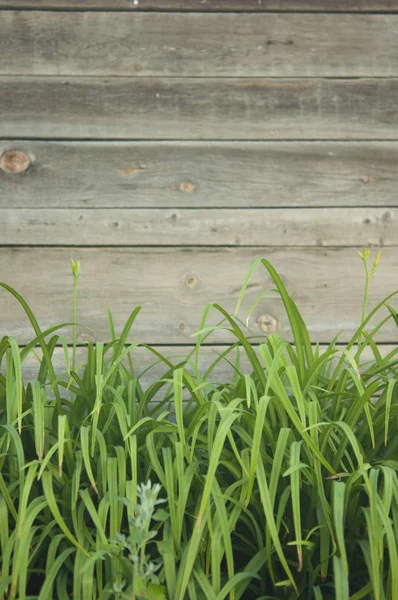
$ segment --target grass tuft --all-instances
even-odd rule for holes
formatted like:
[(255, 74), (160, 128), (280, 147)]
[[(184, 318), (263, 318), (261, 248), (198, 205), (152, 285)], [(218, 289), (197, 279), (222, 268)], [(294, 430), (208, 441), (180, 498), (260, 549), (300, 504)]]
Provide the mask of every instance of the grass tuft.
[[(205, 308), (193, 351), (181, 360), (169, 359), (142, 343), (141, 350), (151, 353), (156, 370), (163, 365), (163, 373), (146, 384), (134, 355), (139, 344), (127, 344), (140, 308), (134, 309), (118, 338), (109, 310), (110, 343), (87, 344), (86, 359), (78, 366), (76, 355), (77, 282), (80, 275), (80, 261), (72, 261), (73, 287), (72, 305), (73, 322), (42, 331), (26, 301), (7, 284), (0, 284), (24, 309), (35, 331), (31, 343), (22, 348), (10, 335), (0, 340), (0, 600), (66, 600), (148, 599), (153, 600), (256, 600), (260, 599), (353, 600), (398, 600), (398, 384), (398, 347), (386, 355), (376, 336), (389, 320), (398, 324), (397, 310), (391, 305), (394, 291), (368, 313), (368, 287), (381, 255), (368, 269), (369, 250), (361, 253), (366, 275), (362, 320), (350, 342), (343, 347), (335, 338), (324, 351), (311, 339), (302, 316), (274, 267), (264, 259), (253, 264), (243, 285), (234, 316), (215, 303)], [(255, 339), (237, 315), (253, 270), (266, 268), (285, 307), (293, 342), (275, 334)], [(200, 351), (216, 329), (228, 329), (236, 339), (203, 370)], [(38, 359), (37, 378), (26, 381), (24, 364), (32, 356)], [(63, 371), (54, 365), (53, 354), (56, 346), (62, 346), (65, 363)], [(231, 377), (215, 381), (217, 369), (223, 362), (231, 367)], [(59, 330), (72, 324), (72, 347)], [(207, 324), (213, 312), (221, 319), (215, 326)], [(381, 312), (379, 324), (370, 325)]]

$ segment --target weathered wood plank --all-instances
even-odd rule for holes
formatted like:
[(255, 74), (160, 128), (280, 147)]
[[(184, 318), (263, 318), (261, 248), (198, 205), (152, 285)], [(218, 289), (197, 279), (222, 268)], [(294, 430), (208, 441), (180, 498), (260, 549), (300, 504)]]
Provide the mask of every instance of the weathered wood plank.
[[(0, 18), (0, 46), (1, 50), (0, 75), (119, 76), (166, 76), (323, 77), (398, 76), (398, 16), (389, 15), (293, 14), (224, 14), (220, 20), (219, 15), (208, 13), (102, 13), (67, 12), (61, 15), (56, 12), (28, 11), (6, 11)], [(377, 47), (377, 52), (368, 52), (371, 47)]]
[[(162, 363), (155, 364), (156, 358), (148, 349), (138, 348), (131, 353), (136, 376), (140, 376), (140, 382), (144, 389), (162, 377), (168, 368)], [(203, 346), (200, 353), (199, 362), (199, 372), (203, 376), (207, 368), (209, 368), (222, 352), (226, 350), (228, 346), (217, 346), (213, 347)], [(187, 359), (192, 348), (185, 346), (167, 346), (154, 348), (174, 364)], [(215, 367), (208, 379), (213, 382), (229, 382), (233, 379), (234, 370), (226, 360), (222, 360)], [(36, 378), (39, 370), (39, 363), (33, 354), (29, 354), (23, 362), (23, 375), (26, 383)], [(53, 363), (56, 374), (60, 377), (66, 373), (66, 368), (63, 348), (56, 347), (53, 354)], [(247, 373), (251, 372), (250, 364), (242, 348), (240, 354), (240, 367), (242, 371)], [(78, 346), (76, 354), (77, 365), (84, 363), (87, 359), (87, 349)], [(374, 360), (374, 355), (367, 347), (361, 355), (361, 364)], [(384, 344), (379, 346), (379, 351), (383, 357), (395, 350), (396, 346)], [(236, 350), (231, 350), (227, 359), (233, 363), (236, 359)], [(42, 354), (40, 349), (34, 349), (37, 356), (41, 358)], [(324, 351), (327, 347), (322, 345), (320, 349)], [(340, 358), (340, 352), (335, 355)], [(70, 359), (72, 354), (70, 349)]]
[[(396, 193), (398, 186), (398, 144), (394, 142), (241, 142), (237, 143), (225, 142), (54, 142), (0, 140), (0, 190), (0, 208), (118, 208), (179, 207), (184, 208), (223, 207), (386, 206), (397, 206)], [(31, 163), (25, 172), (27, 161), (15, 155), (15, 151), (22, 151)]]
[(373, 11), (385, 11), (398, 12), (398, 0), (84, 0), (84, 4), (79, 0), (0, 0), (0, 8), (73, 9), (86, 10), (95, 9), (140, 11), (153, 10), (200, 11), (224, 11), (261, 12), (282, 10), (287, 11), (329, 11), (333, 12), (348, 11), (360, 12)]
[(0, 209), (0, 243), (6, 245), (37, 245), (60, 246), (69, 244), (99, 246), (223, 246), (227, 245), (272, 247), (317, 246), (398, 246), (398, 210), (381, 208), (377, 209), (333, 208), (288, 210), (284, 209), (219, 209), (215, 210), (165, 209), (17, 209)]
[(314, 79), (285, 79), (147, 78), (128, 79), (124, 78), (56, 78), (2, 77), (0, 81), (1, 137), (129, 139), (327, 139), (398, 139), (398, 79)]
[[(342, 341), (347, 340), (355, 330), (360, 319), (364, 281), (363, 267), (354, 249), (268, 249), (264, 248), (196, 249), (169, 249), (139, 248), (135, 249), (61, 248), (2, 248), (0, 252), (0, 269), (1, 279), (18, 290), (28, 301), (43, 328), (69, 320), (71, 314), (72, 280), (69, 261), (71, 257), (81, 260), (78, 320), (93, 330), (81, 330), (78, 338), (81, 343), (86, 338), (109, 339), (106, 307), (112, 308), (117, 333), (136, 305), (144, 307), (135, 324), (133, 339), (153, 344), (171, 344), (192, 343), (192, 334), (197, 330), (205, 303), (217, 301), (229, 311), (234, 311), (241, 287), (249, 268), (255, 259), (265, 256), (279, 272), (308, 325), (313, 341), (326, 342), (343, 329)], [(255, 336), (278, 329), (280, 323), (284, 332), (288, 333), (288, 324), (280, 301), (272, 292), (262, 298), (254, 310), (250, 323)], [(0, 337), (6, 334), (14, 335), (21, 344), (33, 338), (31, 327), (18, 304), (2, 289), (0, 295)], [(373, 306), (398, 286), (398, 254), (395, 248), (385, 248), (376, 274), (370, 287), (369, 306)], [(254, 273), (239, 315), (245, 319), (253, 302), (263, 290), (275, 288), (263, 266)], [(390, 320), (377, 339), (391, 343), (397, 339), (396, 325)], [(219, 331), (208, 341), (222, 343), (231, 340), (227, 331)], [(218, 322), (219, 314), (212, 310), (209, 323)]]

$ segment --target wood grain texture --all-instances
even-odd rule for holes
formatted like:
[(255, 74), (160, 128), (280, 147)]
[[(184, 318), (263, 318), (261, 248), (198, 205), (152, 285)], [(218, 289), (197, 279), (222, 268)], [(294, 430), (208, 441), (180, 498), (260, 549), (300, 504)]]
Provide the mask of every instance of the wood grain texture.
[(284, 10), (285, 11), (334, 11), (338, 12), (343, 11), (363, 12), (370, 11), (385, 11), (398, 12), (398, 0), (392, 0), (84, 0), (84, 4), (79, 0), (0, 0), (0, 8), (71, 9), (87, 10), (94, 9), (143, 11), (150, 10), (201, 11), (234, 11), (245, 12), (249, 11), (260, 12)]
[(129, 139), (314, 139), (386, 139), (393, 140), (398, 138), (398, 79), (276, 79), (256, 79), (140, 78), (134, 79), (112, 78), (57, 78), (1, 77), (0, 82), (1, 137)]
[[(233, 313), (246, 273), (256, 258), (266, 257), (279, 272), (286, 286), (302, 313), (313, 341), (326, 342), (343, 329), (341, 341), (347, 340), (356, 329), (361, 312), (364, 282), (363, 266), (354, 249), (313, 249), (305, 248), (283, 249), (248, 248), (220, 249), (165, 249), (143, 248), (137, 249), (39, 248), (1, 248), (0, 253), (0, 267), (1, 279), (18, 290), (28, 301), (43, 329), (71, 319), (72, 282), (70, 258), (81, 259), (81, 273), (78, 296), (78, 320), (92, 330), (81, 329), (77, 340), (109, 338), (106, 311), (108, 306), (113, 312), (117, 334), (136, 305), (144, 306), (133, 329), (133, 339), (153, 344), (173, 344), (192, 343), (192, 335), (199, 327), (202, 312), (207, 302), (218, 302)], [(280, 300), (270, 291), (256, 306), (249, 324), (256, 336), (281, 329), (288, 334), (288, 323)], [(369, 308), (398, 287), (398, 254), (395, 248), (385, 248), (370, 288)], [(6, 334), (15, 336), (20, 344), (33, 338), (32, 329), (18, 304), (2, 289), (0, 295), (0, 338)], [(275, 288), (264, 267), (258, 267), (253, 275), (239, 315), (245, 319), (254, 301), (262, 291)], [(397, 338), (397, 328), (390, 320), (378, 337), (379, 341), (394, 342)], [(224, 343), (231, 339), (227, 331), (217, 331), (208, 342)], [(220, 314), (212, 310), (208, 323), (217, 323)], [(393, 298), (390, 303), (397, 306)]]
[(398, 144), (394, 142), (241, 142), (237, 143), (225, 142), (53, 142), (0, 140), (0, 156), (9, 156), (15, 149), (29, 158), (30, 166), (26, 171), (18, 173), (19, 163), (14, 167), (15, 172), (5, 172), (0, 169), (0, 208), (6, 208), (160, 208), (226, 208), (271, 207), (396, 206), (398, 182)]
[[(140, 382), (144, 389), (159, 379), (165, 374), (167, 367), (162, 363), (154, 364), (156, 357), (148, 349), (138, 348), (131, 353), (136, 376), (140, 376)], [(228, 346), (217, 346), (213, 347), (202, 346), (199, 358), (199, 372), (203, 375), (221, 353), (227, 350)], [(187, 359), (192, 348), (184, 346), (163, 346), (154, 348), (175, 365)], [(213, 382), (231, 382), (234, 372), (232, 366), (225, 360), (221, 360), (215, 367), (208, 379)], [(32, 381), (37, 377), (39, 366), (37, 359), (33, 354), (29, 354), (23, 363), (22, 368), (25, 382)], [(53, 364), (57, 376), (61, 377), (66, 373), (65, 365), (64, 352), (62, 348), (56, 347), (53, 354)], [(251, 373), (250, 364), (242, 348), (240, 354), (240, 365), (242, 372)], [(77, 365), (84, 363), (87, 359), (87, 350), (83, 347), (78, 347), (76, 354)], [(383, 357), (395, 350), (396, 345), (379, 345), (379, 351)], [(363, 352), (361, 358), (361, 363), (374, 360), (372, 353), (367, 347)], [(227, 357), (230, 362), (235, 363), (237, 350), (232, 350)], [(40, 348), (34, 350), (38, 357), (43, 357)], [(325, 350), (327, 346), (321, 345), (321, 351)], [(340, 352), (335, 355), (340, 358)], [(355, 353), (356, 347), (351, 351)], [(70, 350), (70, 360), (72, 359)]]
[(78, 209), (11, 209), (0, 209), (0, 243), (6, 245), (39, 245), (58, 246), (67, 245), (112, 246), (245, 246), (276, 247), (313, 246), (318, 247), (341, 246), (398, 246), (398, 210), (381, 208), (377, 209), (356, 208), (288, 209), (195, 209)]
[(90, 13), (78, 12), (6, 11), (0, 18), (0, 75), (117, 76), (163, 76), (325, 77), (398, 76), (398, 15), (284, 14), (224, 14), (221, 19), (218, 14), (204, 13)]

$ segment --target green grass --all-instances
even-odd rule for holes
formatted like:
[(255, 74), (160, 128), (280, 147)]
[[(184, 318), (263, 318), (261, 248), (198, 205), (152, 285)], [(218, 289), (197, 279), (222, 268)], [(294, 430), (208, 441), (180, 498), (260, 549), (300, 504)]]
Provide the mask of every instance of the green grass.
[[(164, 376), (144, 388), (136, 374), (132, 352), (138, 344), (126, 345), (139, 309), (134, 311), (117, 339), (109, 311), (111, 342), (88, 344), (85, 364), (76, 365), (76, 328), (73, 324), (72, 362), (61, 330), (66, 324), (43, 332), (28, 306), (16, 291), (0, 283), (23, 307), (33, 325), (34, 339), (24, 348), (9, 336), (0, 340), (0, 542), (0, 600), (48, 599), (101, 600), (112, 598), (147, 598), (155, 600), (289, 599), (398, 600), (398, 349), (384, 356), (374, 339), (382, 326), (398, 319), (392, 305), (396, 291), (367, 313), (368, 283), (374, 271), (367, 268), (368, 253), (364, 253), (366, 280), (362, 323), (344, 348), (335, 340), (323, 351), (311, 340), (299, 311), (274, 268), (265, 259), (254, 264), (242, 288), (237, 311), (254, 267), (267, 269), (286, 309), (294, 344), (273, 333), (266, 339), (251, 338), (239, 319), (215, 304), (205, 308), (194, 351), (177, 365), (146, 347), (164, 366)], [(209, 314), (217, 312), (221, 326), (231, 331), (236, 340), (204, 373), (200, 366), (201, 346), (210, 343), (214, 327), (207, 326)], [(23, 377), (24, 360), (41, 347), (37, 379), (27, 383)], [(228, 360), (234, 364), (231, 380), (214, 383), (212, 376), (218, 362)], [(62, 343), (65, 351), (65, 373), (55, 372), (52, 359), (55, 347)], [(76, 297), (79, 263), (73, 263), (73, 323), (76, 319)], [(248, 357), (250, 368), (242, 370), (237, 348)], [(369, 326), (383, 310), (379, 325)], [(373, 359), (364, 361), (366, 351)]]

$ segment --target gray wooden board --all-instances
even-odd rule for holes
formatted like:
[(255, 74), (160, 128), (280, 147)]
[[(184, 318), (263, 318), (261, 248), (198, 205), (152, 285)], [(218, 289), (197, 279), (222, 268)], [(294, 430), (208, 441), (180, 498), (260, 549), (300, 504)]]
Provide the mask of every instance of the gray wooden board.
[[(162, 362), (158, 361), (157, 357), (145, 348), (137, 348), (131, 352), (135, 376), (140, 376), (140, 382), (144, 389), (162, 377), (167, 372), (167, 366)], [(221, 353), (227, 350), (228, 346), (217, 346), (213, 347), (203, 346), (200, 351), (199, 360), (199, 372), (202, 377), (205, 373)], [(220, 382), (226, 383), (231, 382), (234, 374), (233, 368), (226, 360), (222, 359), (209, 375), (207, 380), (215, 383)], [(36, 357), (32, 352), (27, 356), (23, 363), (22, 367), (25, 383), (34, 380), (37, 376), (39, 368), (38, 358), (41, 359), (42, 354), (40, 349), (35, 349)], [(192, 348), (184, 346), (155, 347), (155, 349), (174, 364), (187, 359)], [(52, 362), (57, 376), (62, 377), (66, 374), (66, 365), (63, 348), (58, 347), (54, 350)], [(244, 351), (240, 349), (239, 354), (240, 368), (243, 373), (251, 373), (250, 364)], [(82, 365), (87, 359), (87, 349), (78, 346), (76, 354), (77, 366)], [(368, 346), (361, 355), (361, 364), (374, 360), (374, 355)], [(389, 345), (380, 345), (379, 350), (382, 357), (397, 349), (397, 346)], [(237, 352), (235, 348), (227, 355), (227, 359), (236, 365)], [(326, 346), (320, 346), (321, 353), (326, 350)], [(336, 360), (341, 357), (341, 350), (336, 355)], [(72, 352), (69, 348), (69, 359), (72, 360)], [(356, 347), (350, 352), (355, 356)], [(192, 371), (188, 362), (187, 369)], [(194, 355), (189, 361), (195, 361)], [(347, 358), (345, 363), (350, 366)], [(4, 367), (0, 371), (5, 372)], [(128, 369), (129, 364), (125, 361)]]
[[(286, 286), (302, 313), (313, 341), (326, 342), (343, 329), (342, 341), (347, 340), (355, 331), (360, 319), (364, 284), (363, 266), (354, 248), (325, 249), (297, 248), (288, 249), (242, 248), (203, 249), (191, 248), (135, 248), (4, 248), (0, 249), (0, 279), (17, 289), (30, 305), (43, 329), (71, 319), (72, 280), (70, 258), (81, 260), (78, 299), (78, 321), (92, 330), (81, 329), (77, 338), (81, 342), (87, 339), (109, 339), (106, 308), (112, 309), (118, 334), (132, 311), (138, 304), (144, 306), (134, 326), (133, 339), (153, 344), (173, 344), (192, 343), (192, 334), (199, 328), (202, 312), (207, 302), (218, 302), (229, 311), (234, 311), (244, 279), (254, 260), (263, 257), (267, 258), (279, 272)], [(280, 299), (272, 291), (262, 298), (255, 308), (249, 323), (255, 335), (263, 335), (281, 328), (288, 332), (288, 324)], [(32, 328), (19, 305), (6, 291), (0, 290), (0, 338), (7, 334), (15, 336), (20, 344), (33, 339)], [(370, 287), (369, 306), (373, 306), (398, 287), (398, 253), (396, 248), (385, 248)], [(265, 268), (260, 265), (253, 274), (239, 316), (245, 320), (253, 303), (264, 290), (275, 288)], [(390, 343), (397, 340), (397, 329), (391, 318), (378, 336), (378, 340)], [(208, 342), (229, 342), (232, 336), (221, 329)], [(217, 323), (220, 315), (212, 309), (208, 323)], [(397, 307), (394, 297), (389, 303)]]
[(373, 11), (398, 11), (398, 0), (84, 0), (84, 4), (81, 0), (0, 0), (0, 8), (30, 8), (77, 9), (81, 10), (88, 9), (122, 10), (141, 11), (150, 10), (203, 11), (240, 11), (244, 12), (251, 11), (255, 12), (283, 10), (288, 11), (356, 11), (360, 12)]
[(283, 209), (97, 209), (11, 209), (0, 209), (0, 245), (37, 245), (60, 246), (69, 244), (99, 246), (222, 246), (226, 245), (274, 247), (303, 246), (398, 246), (398, 210), (389, 208), (332, 208), (287, 210)]
[(101, 78), (13, 77), (5, 76), (0, 78), (0, 131), (2, 137), (128, 139), (316, 139), (398, 139), (398, 79), (319, 79), (141, 78)]
[[(397, 206), (398, 172), (398, 144), (394, 142), (199, 142), (54, 142), (0, 140), (0, 157), (17, 150), (25, 153), (32, 164), (25, 173), (10, 173), (0, 170), (0, 208), (83, 208), (214, 207), (270, 207)], [(14, 162), (9, 168), (16, 170)]]
[(119, 76), (172, 76), (317, 77), (398, 76), (398, 15), (318, 14), (225, 14), (221, 17), (213, 13), (90, 13), (78, 12), (6, 11), (0, 18), (0, 75)]

